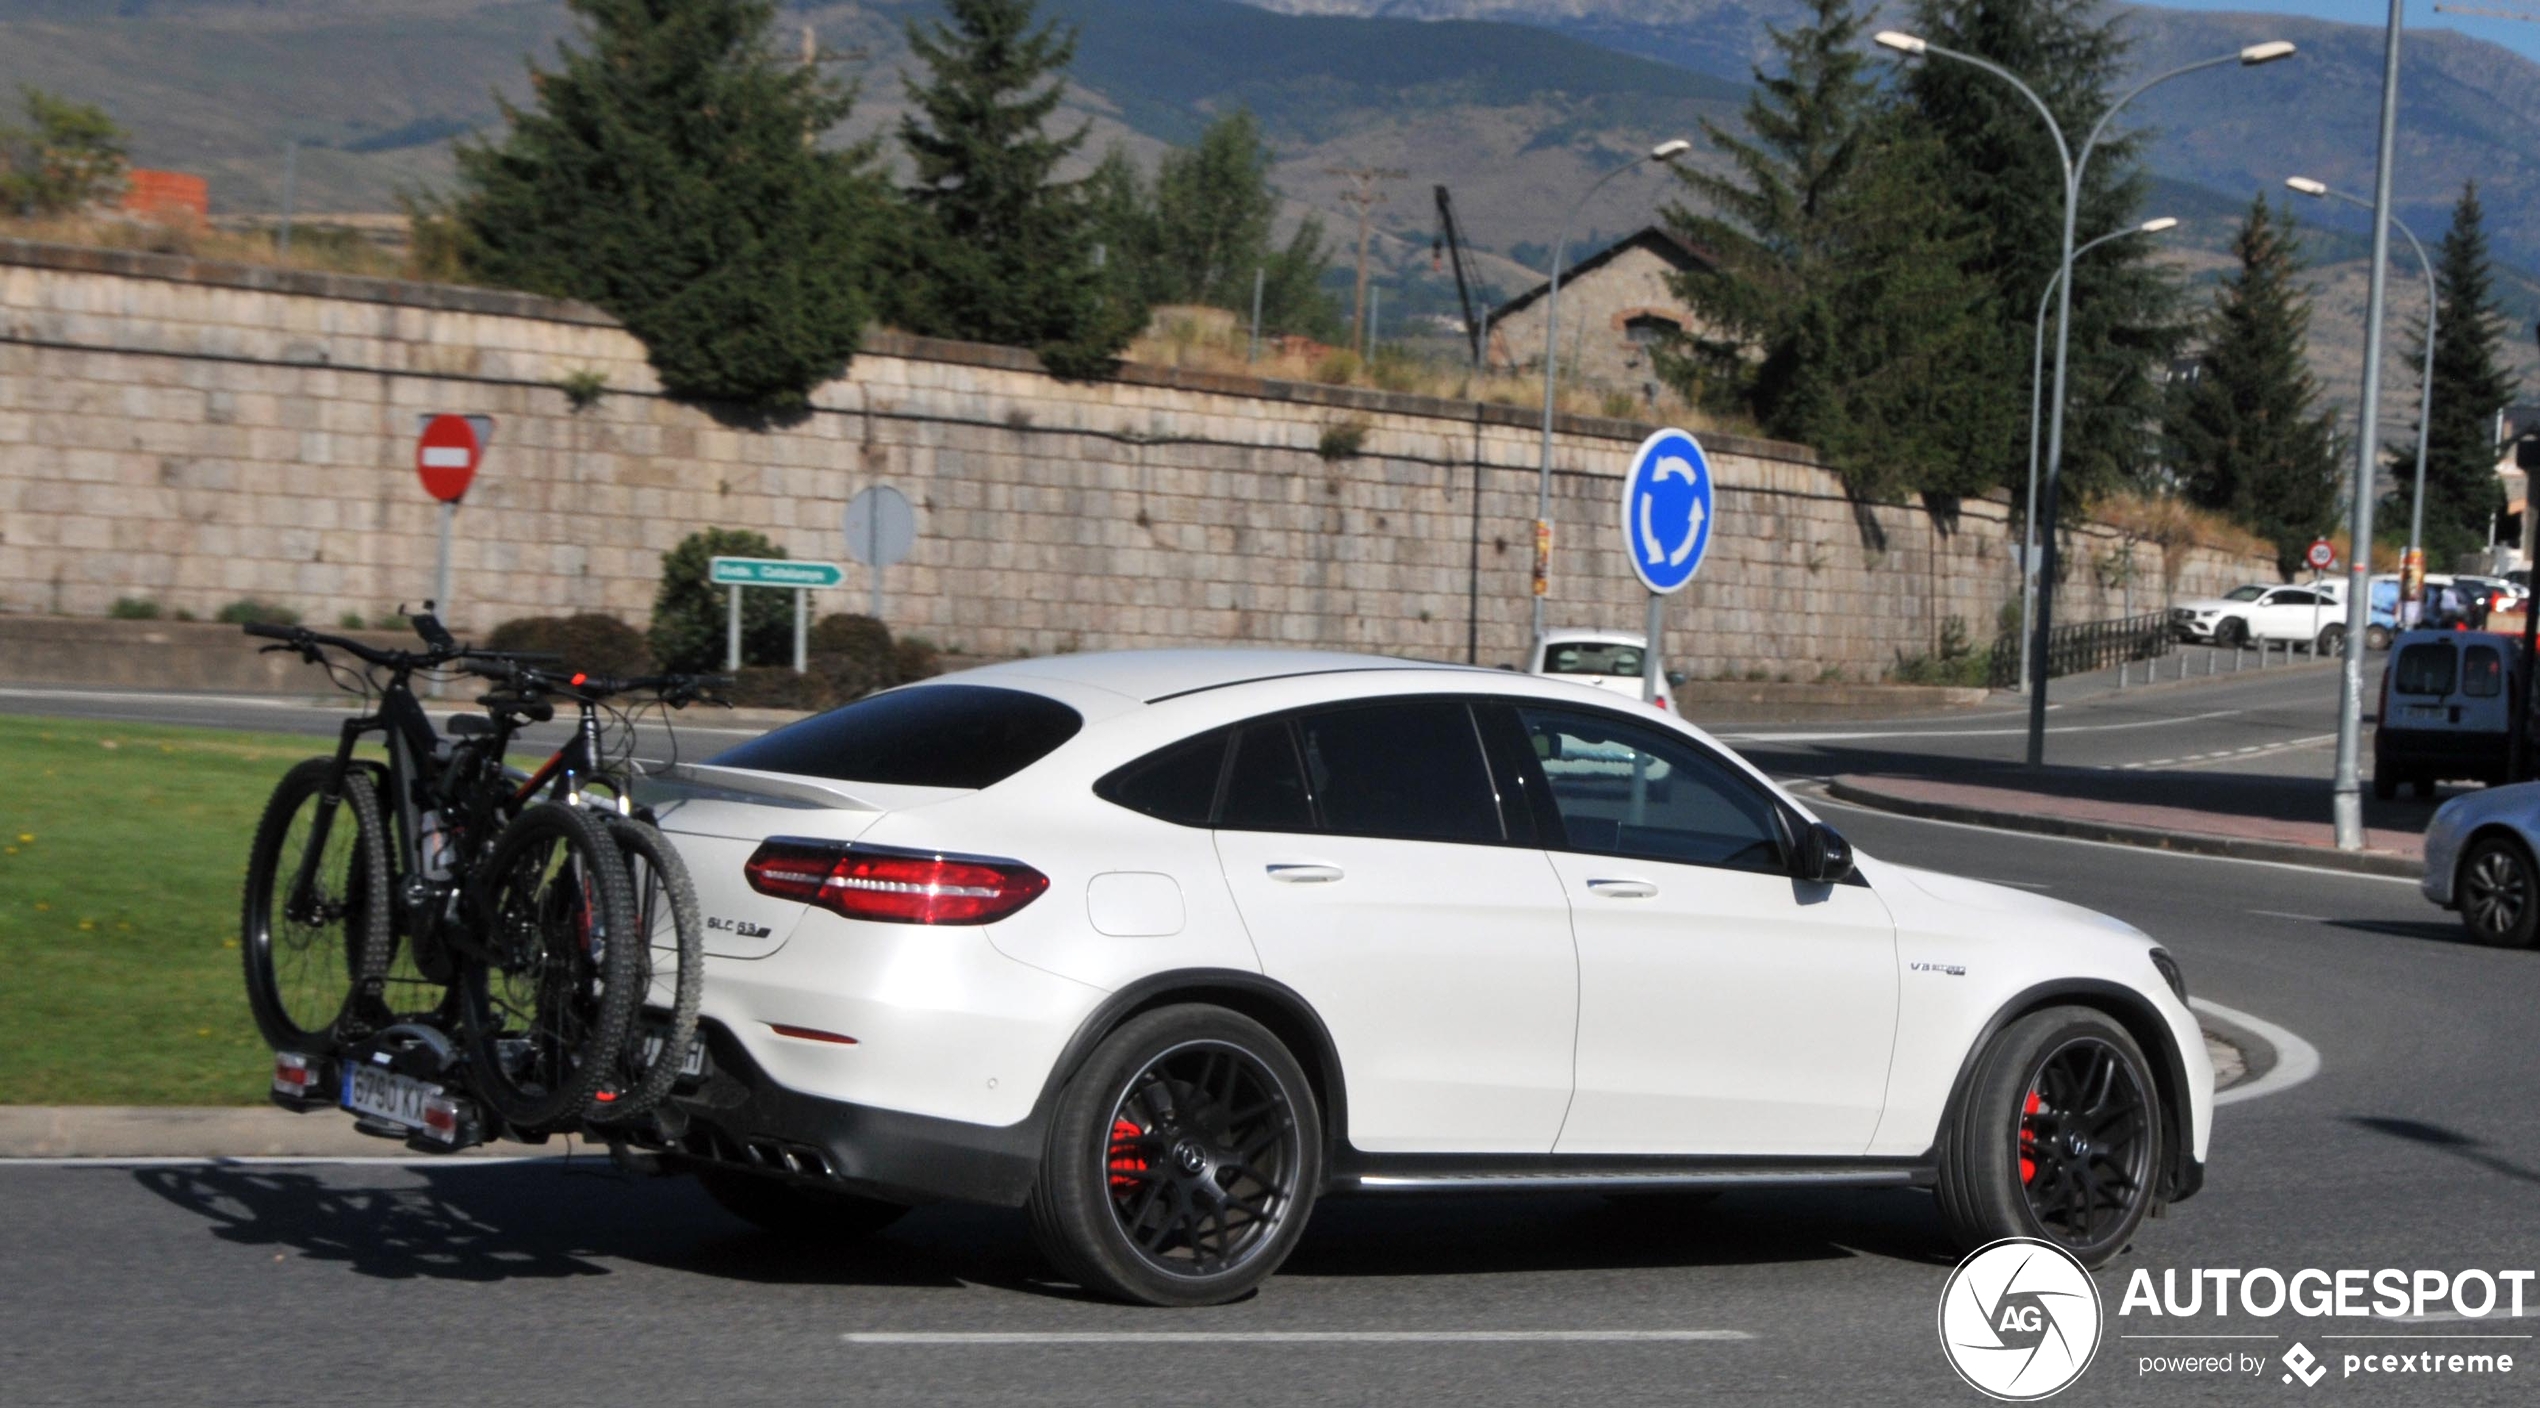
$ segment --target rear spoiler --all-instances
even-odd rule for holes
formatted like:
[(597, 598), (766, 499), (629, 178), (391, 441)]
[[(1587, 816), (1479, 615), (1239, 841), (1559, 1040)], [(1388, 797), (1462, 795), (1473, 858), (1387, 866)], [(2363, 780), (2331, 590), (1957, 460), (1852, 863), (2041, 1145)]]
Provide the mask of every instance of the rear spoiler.
[[(809, 809), (850, 810), (880, 813), (891, 809), (892, 801), (848, 791), (849, 786), (874, 790), (863, 784), (852, 784), (708, 764), (678, 763), (636, 777), (633, 789), (637, 800), (652, 804), (681, 800), (709, 801), (714, 800), (795, 806)], [(880, 790), (895, 792), (908, 790), (882, 785)]]

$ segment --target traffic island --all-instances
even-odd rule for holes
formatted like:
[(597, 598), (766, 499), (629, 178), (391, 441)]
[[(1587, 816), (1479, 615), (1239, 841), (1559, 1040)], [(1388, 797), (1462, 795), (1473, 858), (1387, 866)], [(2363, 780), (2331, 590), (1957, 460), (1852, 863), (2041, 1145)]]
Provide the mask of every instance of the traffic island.
[(2056, 836), (2349, 872), (2414, 878), (2423, 875), (2422, 836), (2411, 831), (2368, 829), (2363, 851), (2338, 851), (2324, 804), (2316, 821), (2272, 816), (2219, 813), (2190, 807), (2069, 795), (2009, 787), (1896, 776), (1852, 774), (1836, 777), (1827, 784), (1827, 794), (1837, 800), (1908, 816)]

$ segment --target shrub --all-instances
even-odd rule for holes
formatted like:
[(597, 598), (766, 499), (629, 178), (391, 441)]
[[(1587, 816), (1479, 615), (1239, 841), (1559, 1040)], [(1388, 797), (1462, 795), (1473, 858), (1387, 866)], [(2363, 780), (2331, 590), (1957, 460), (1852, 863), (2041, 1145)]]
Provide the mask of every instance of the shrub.
[(608, 675), (635, 675), (649, 673), (651, 658), (643, 636), (616, 617), (599, 613), (583, 613), (568, 616), (518, 618), (500, 623), (485, 642), (493, 650), (552, 653), (562, 657), (563, 664), (573, 669)]
[(941, 673), (937, 647), (923, 636), (893, 639), (884, 623), (867, 616), (843, 613), (826, 616), (813, 626), (807, 640), (807, 672), (797, 676), (789, 667), (757, 666), (745, 668), (727, 695), (735, 704), (756, 707), (820, 710), (844, 704), (874, 692)]
[(1427, 377), (1427, 370), (1412, 352), (1396, 344), (1380, 344), (1367, 366), (1368, 377), (1376, 388), (1386, 391), (1407, 393), (1418, 391)]
[(340, 630), (359, 630), (364, 628), (364, 618), (360, 612), (343, 612), (339, 616), (337, 624)]
[(1358, 376), (1361, 364), (1357, 354), (1345, 349), (1335, 349), (1322, 357), (1315, 365), (1311, 373), (1313, 380), (1322, 384), (1339, 386), (1351, 384)]
[(1358, 419), (1329, 424), (1320, 437), (1317, 448), (1318, 455), (1327, 461), (1335, 461), (1359, 455), (1369, 432), (1368, 424)]
[(139, 597), (121, 597), (114, 602), (109, 611), (111, 619), (130, 620), (156, 620), (162, 615), (161, 606), (155, 600)]
[[(783, 557), (787, 555), (759, 533), (709, 527), (689, 536), (663, 557), (663, 569), (648, 636), (652, 658), (663, 671), (711, 672), (721, 670), (726, 658), (728, 590), (709, 583), (710, 559), (716, 556)], [(743, 664), (792, 664), (792, 601), (790, 591), (748, 590), (743, 600)]]
[(298, 625), (302, 619), (299, 613), (285, 606), (249, 598), (243, 598), (224, 605), (215, 615), (214, 620), (227, 624), (240, 624), (261, 623), (287, 625)]

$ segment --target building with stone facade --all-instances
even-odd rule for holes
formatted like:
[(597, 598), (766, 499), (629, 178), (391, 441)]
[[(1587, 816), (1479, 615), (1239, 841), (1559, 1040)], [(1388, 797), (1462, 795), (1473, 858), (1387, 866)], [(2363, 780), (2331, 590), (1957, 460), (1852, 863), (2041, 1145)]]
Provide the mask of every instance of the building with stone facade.
[[(1649, 346), (1670, 331), (1695, 331), (1695, 318), (1668, 286), (1671, 276), (1713, 267), (1709, 257), (1662, 227), (1650, 225), (1566, 266), (1558, 306), (1563, 371), (1589, 384), (1644, 395), (1655, 394)], [(1540, 369), (1543, 359), (1547, 284), (1539, 284), (1490, 312), (1487, 320), (1490, 364), (1513, 369)]]

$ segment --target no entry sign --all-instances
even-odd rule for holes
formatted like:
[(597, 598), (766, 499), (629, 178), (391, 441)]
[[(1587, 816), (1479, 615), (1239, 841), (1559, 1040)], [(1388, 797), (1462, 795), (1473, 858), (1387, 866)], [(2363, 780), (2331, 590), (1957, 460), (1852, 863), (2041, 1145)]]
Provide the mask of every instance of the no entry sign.
[(485, 437), (476, 422), (483, 422), (483, 430), (490, 433), (491, 419), (442, 413), (427, 418), (418, 437), (416, 462), (418, 475), (428, 494), (445, 503), (456, 503), (463, 498), (481, 461)]

